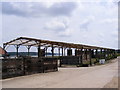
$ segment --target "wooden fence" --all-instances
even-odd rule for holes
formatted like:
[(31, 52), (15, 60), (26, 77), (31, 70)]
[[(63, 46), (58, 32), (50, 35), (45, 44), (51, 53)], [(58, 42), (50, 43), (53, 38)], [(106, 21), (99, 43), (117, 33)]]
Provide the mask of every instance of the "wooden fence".
[(2, 77), (3, 79), (6, 78), (14, 77), (19, 76), (28, 75), (38, 73), (42, 73), (52, 71), (58, 71), (57, 62), (57, 58), (46, 58), (48, 57), (44, 58), (46, 57), (40, 58), (26, 57), (22, 57), (20, 58), (8, 58), (2, 59)]
[(61, 65), (79, 65), (81, 62), (81, 60), (79, 56), (63, 56), (61, 57), (60, 58), (61, 61), (60, 62)]
[(60, 64), (63, 65), (80, 65), (87, 61), (90, 61), (91, 58), (89, 53), (85, 54), (84, 54), (77, 56), (61, 56), (60, 59)]

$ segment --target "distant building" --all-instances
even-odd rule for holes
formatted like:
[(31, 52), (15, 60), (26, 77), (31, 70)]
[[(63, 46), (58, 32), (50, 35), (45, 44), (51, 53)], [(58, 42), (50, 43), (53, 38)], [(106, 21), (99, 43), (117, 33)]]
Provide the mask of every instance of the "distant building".
[(1, 46), (0, 48), (0, 56), (2, 56), (6, 54), (6, 52)]

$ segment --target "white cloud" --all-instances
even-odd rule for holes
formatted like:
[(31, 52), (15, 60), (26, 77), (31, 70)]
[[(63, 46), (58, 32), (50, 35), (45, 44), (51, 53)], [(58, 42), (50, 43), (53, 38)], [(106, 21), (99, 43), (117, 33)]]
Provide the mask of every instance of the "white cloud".
[(44, 29), (51, 30), (61, 31), (65, 29), (66, 27), (64, 23), (56, 21), (52, 21), (47, 23), (46, 24), (44, 28)]
[(58, 36), (59, 35), (61, 37), (69, 37), (73, 34), (74, 30), (72, 29), (66, 29), (65, 31), (59, 32)]
[(45, 30), (51, 30), (59, 32), (64, 31), (68, 28), (69, 24), (69, 20), (68, 17), (56, 17), (58, 18), (54, 18), (50, 21), (45, 24), (44, 29)]

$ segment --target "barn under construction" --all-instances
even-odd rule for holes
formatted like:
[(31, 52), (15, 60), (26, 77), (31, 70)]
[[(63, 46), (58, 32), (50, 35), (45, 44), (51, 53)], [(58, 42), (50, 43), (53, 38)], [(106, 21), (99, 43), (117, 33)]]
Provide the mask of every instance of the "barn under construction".
[[(83, 62), (89, 62), (87, 65), (91, 66), (93, 63), (92, 58), (95, 58), (97, 63), (97, 60), (102, 59), (108, 60), (116, 57), (116, 53), (115, 49), (106, 48), (102, 47), (93, 46), (78, 44), (69, 43), (52, 41), (47, 40), (35, 39), (36, 38), (19, 37), (19, 38), (12, 40), (3, 44), (3, 46), (4, 50), (5, 50), (7, 46), (14, 45), (16, 49), (16, 57), (14, 58), (12, 58), (5, 56), (3, 60), (2, 58), (2, 78), (6, 78), (13, 77), (17, 76), (26, 75), (37, 73), (42, 73), (50, 71), (58, 71), (58, 59), (60, 62), (60, 66), (65, 65), (70, 65), (83, 66), (86, 64)], [(18, 53), (19, 53), (19, 50), (20, 46), (26, 46), (28, 51), (28, 55), (25, 57), (20, 57)], [(38, 57), (31, 57), (29, 53), (30, 53), (30, 48), (33, 47), (33, 46), (37, 48), (38, 52)], [(48, 48), (52, 48), (51, 49), (52, 56), (50, 57), (47, 56), (47, 54)], [(58, 56), (56, 57), (54, 53), (55, 53), (55, 49), (59, 50), (58, 51)], [(74, 53), (75, 52), (73, 56), (73, 49), (74, 51), (75, 49)], [(45, 49), (42, 49), (43, 48)]]

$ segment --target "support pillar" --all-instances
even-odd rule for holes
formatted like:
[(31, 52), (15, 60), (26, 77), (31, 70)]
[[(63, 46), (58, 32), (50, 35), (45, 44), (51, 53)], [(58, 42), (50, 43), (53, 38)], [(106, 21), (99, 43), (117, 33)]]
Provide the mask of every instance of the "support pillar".
[(38, 58), (42, 57), (41, 56), (41, 45), (38, 45)]
[(98, 57), (98, 49), (96, 49), (95, 56), (96, 60)]
[(96, 61), (98, 62), (99, 58), (98, 60), (98, 49), (96, 49), (95, 54)]
[(62, 48), (62, 57), (63, 55), (63, 46)]
[(111, 50), (109, 50), (109, 55), (111, 59)]
[(107, 57), (109, 60), (109, 50), (107, 48)]
[(30, 53), (30, 50), (31, 46), (29, 46), (27, 47), (28, 51), (28, 57)]
[(52, 44), (52, 51), (51, 49), (52, 53), (52, 57), (54, 57), (54, 48)]
[(100, 59), (101, 59), (103, 55), (102, 56), (103, 52), (102, 54), (102, 49), (100, 49)]
[(103, 49), (103, 58), (105, 59), (106, 58), (105, 55), (105, 49)]
[(64, 57), (65, 55), (65, 49), (67, 48), (64, 48)]
[(89, 49), (90, 57), (90, 66), (92, 66), (92, 56), (91, 49)]
[(20, 46), (21, 45), (16, 45), (16, 55), (18, 58), (18, 50)]
[(110, 50), (110, 58), (112, 55), (112, 50)]
[(112, 50), (112, 55), (114, 59), (114, 50)]
[(5, 49), (7, 45), (3, 44), (3, 48), (5, 51)]
[(83, 65), (83, 47), (81, 50), (81, 54), (80, 58), (81, 62), (81, 65)]
[(105, 61), (107, 59), (106, 54), (107, 56), (107, 51), (108, 50), (104, 49), (104, 55)]
[(48, 47), (45, 47), (45, 54), (47, 58), (47, 51)]
[(85, 53), (86, 59), (87, 61), (87, 49), (85, 49)]
[(94, 49), (92, 49), (91, 52), (91, 57), (94, 58)]
[(77, 56), (77, 49), (75, 49), (75, 56)]
[(111, 59), (111, 50), (109, 50), (109, 55)]
[(72, 56), (72, 49), (70, 48), (68, 49), (67, 50), (67, 56)]
[(110, 50), (111, 52), (111, 58), (112, 56), (112, 50)]
[(59, 57), (60, 55), (60, 46), (58, 49)]

